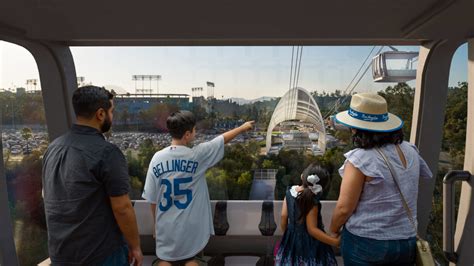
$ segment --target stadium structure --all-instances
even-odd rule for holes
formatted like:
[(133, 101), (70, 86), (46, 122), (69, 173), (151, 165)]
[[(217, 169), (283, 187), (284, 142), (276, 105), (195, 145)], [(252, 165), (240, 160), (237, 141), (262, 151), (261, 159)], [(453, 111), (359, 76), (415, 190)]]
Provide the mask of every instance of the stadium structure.
[[(326, 146), (326, 134), (322, 116), (317, 103), (308, 91), (300, 87), (296, 87), (288, 91), (280, 100), (273, 113), (267, 130), (266, 143), (266, 147), (267, 153), (273, 153), (278, 151), (282, 147), (290, 149), (305, 150), (309, 150), (316, 152), (324, 153)], [(281, 129), (279, 134), (275, 137), (279, 136), (282, 141), (282, 145), (278, 146), (272, 146), (272, 138), (275, 136), (273, 131), (277, 126)], [(317, 139), (317, 146), (314, 146), (313, 141)]]

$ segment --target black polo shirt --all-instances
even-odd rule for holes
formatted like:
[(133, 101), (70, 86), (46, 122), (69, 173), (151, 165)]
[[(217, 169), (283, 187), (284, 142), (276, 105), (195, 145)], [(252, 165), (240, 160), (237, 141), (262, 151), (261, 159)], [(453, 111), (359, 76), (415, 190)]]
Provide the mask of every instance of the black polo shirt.
[(103, 135), (95, 128), (84, 126), (74, 125), (69, 132), (54, 140), (49, 146), (44, 156), (42, 173), (46, 219), (48, 230), (48, 243), (49, 253), (52, 263), (58, 265), (90, 265), (99, 263), (125, 243), (113, 214), (109, 197), (127, 194), (130, 190), (128, 170), (126, 159), (118, 147), (106, 141)]

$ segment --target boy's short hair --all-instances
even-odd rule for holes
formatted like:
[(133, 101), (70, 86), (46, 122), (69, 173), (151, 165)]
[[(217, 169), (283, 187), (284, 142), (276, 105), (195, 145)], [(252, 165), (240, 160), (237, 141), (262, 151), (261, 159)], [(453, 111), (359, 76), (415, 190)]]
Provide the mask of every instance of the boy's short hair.
[(172, 138), (177, 139), (181, 139), (187, 131), (192, 132), (196, 124), (196, 120), (194, 114), (189, 111), (181, 110), (171, 114), (167, 119), (167, 128)]
[(102, 108), (107, 111), (112, 107), (110, 100), (112, 100), (114, 96), (113, 94), (104, 88), (90, 85), (81, 87), (74, 91), (72, 99), (73, 106), (76, 116), (80, 116), (86, 118), (92, 118), (97, 110), (100, 108)]

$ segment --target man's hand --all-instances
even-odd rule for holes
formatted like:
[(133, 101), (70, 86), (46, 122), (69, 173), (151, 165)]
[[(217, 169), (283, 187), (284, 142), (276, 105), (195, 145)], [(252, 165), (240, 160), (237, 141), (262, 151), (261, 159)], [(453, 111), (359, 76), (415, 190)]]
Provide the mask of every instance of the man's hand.
[(143, 262), (143, 256), (142, 252), (140, 248), (135, 248), (137, 249), (129, 249), (128, 259), (129, 263), (130, 264), (134, 266), (141, 266)]
[(131, 202), (129, 198), (128, 194), (125, 194), (121, 196), (110, 197), (110, 200), (113, 212), (118, 225), (126, 240), (129, 248), (129, 259), (130, 263), (134, 260), (133, 265), (141, 265), (143, 260), (142, 252), (140, 246), (140, 242), (138, 230), (135, 213)]

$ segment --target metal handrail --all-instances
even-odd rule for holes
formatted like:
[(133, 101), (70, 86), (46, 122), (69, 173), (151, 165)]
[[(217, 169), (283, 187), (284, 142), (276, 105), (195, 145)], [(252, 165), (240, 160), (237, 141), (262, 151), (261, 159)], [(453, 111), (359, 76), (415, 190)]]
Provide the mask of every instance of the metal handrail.
[(455, 196), (453, 184), (457, 181), (467, 181), (471, 178), (471, 174), (469, 171), (453, 170), (445, 175), (443, 179), (443, 250), (448, 260), (454, 263), (457, 263), (458, 256), (454, 249), (455, 217), (454, 208)]

